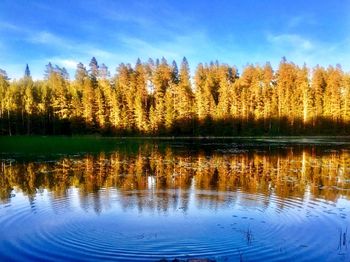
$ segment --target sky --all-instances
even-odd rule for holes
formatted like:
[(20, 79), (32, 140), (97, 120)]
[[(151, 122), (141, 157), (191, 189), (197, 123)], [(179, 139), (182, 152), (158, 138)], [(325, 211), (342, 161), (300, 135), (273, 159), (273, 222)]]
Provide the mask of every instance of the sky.
[(310, 68), (318, 64), (324, 66), (340, 64), (345, 71), (350, 71), (350, 0), (238, 0), (179, 0), (175, 1), (147, 0), (59, 0), (0, 0), (0, 68), (6, 70), (11, 79), (23, 77), (26, 64), (28, 63), (34, 79), (42, 79), (47, 62), (66, 68), (73, 79), (77, 63), (81, 62), (87, 65), (93, 56), (101, 63), (106, 63), (112, 75), (116, 73), (116, 68), (121, 62), (134, 64), (138, 57), (145, 62), (150, 57), (155, 59), (165, 57), (170, 63), (175, 59), (179, 64), (184, 56), (188, 59), (192, 74), (199, 62), (206, 63), (216, 60), (237, 67), (240, 73), (248, 63), (264, 65), (268, 60), (276, 70), (282, 56), (299, 65), (306, 63)]

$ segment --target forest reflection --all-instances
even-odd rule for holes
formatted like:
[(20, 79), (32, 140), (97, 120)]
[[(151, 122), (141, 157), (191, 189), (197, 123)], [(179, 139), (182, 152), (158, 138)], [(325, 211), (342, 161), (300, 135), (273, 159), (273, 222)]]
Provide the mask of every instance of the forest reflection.
[(335, 202), (340, 198), (344, 197), (350, 200), (350, 152), (346, 150), (317, 150), (311, 147), (305, 148), (288, 148), (271, 151), (260, 151), (254, 150), (231, 153), (216, 151), (209, 152), (201, 151), (192, 152), (177, 150), (170, 147), (159, 149), (155, 146), (140, 147), (137, 153), (128, 153), (117, 151), (110, 153), (102, 153), (80, 157), (64, 157), (58, 160), (44, 162), (11, 162), (7, 160), (1, 160), (0, 190), (0, 199), (1, 203), (11, 202), (11, 195), (21, 192), (31, 201), (39, 194), (49, 191), (52, 201), (68, 197), (73, 191), (77, 192), (80, 205), (84, 210), (92, 208), (97, 212), (101, 212), (116, 196), (123, 209), (136, 208), (140, 211), (149, 210), (165, 212), (169, 209), (182, 209), (185, 213), (189, 206), (191, 197), (195, 197), (195, 202), (198, 207), (209, 208), (217, 208), (234, 200), (240, 193), (250, 194), (261, 197), (262, 204), (268, 206), (272, 197), (277, 197), (281, 200), (289, 198), (297, 198), (302, 200), (308, 197), (322, 199)]

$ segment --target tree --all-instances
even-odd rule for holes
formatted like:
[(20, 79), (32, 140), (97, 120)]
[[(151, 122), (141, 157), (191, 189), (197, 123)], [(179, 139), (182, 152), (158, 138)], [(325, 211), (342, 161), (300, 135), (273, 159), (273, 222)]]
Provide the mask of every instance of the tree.
[(95, 127), (95, 101), (93, 84), (91, 79), (89, 79), (83, 82), (82, 91), (82, 99), (81, 97), (82, 103), (82, 115), (85, 122), (85, 124), (88, 130), (92, 131)]
[(97, 84), (97, 79), (99, 75), (99, 68), (98, 63), (95, 57), (92, 57), (92, 58), (89, 64), (90, 70), (89, 68), (89, 73), (91, 81), (93, 88), (97, 87), (98, 83)]
[(199, 120), (202, 121), (208, 116), (210, 111), (210, 93), (206, 86), (207, 77), (208, 69), (203, 66), (203, 64), (199, 64), (195, 73), (195, 83), (196, 87), (195, 91), (196, 109), (196, 113)]
[(192, 107), (193, 95), (190, 78), (190, 71), (188, 62), (186, 58), (184, 57), (181, 64), (178, 82), (176, 77), (174, 83), (176, 86), (175, 99), (174, 103), (176, 104), (177, 112), (176, 116), (178, 121), (182, 121), (187, 122), (192, 119)]
[(309, 73), (307, 68), (304, 64), (303, 68), (299, 69), (297, 74), (296, 85), (298, 92), (294, 91), (293, 95), (294, 97), (298, 95), (299, 95), (299, 99), (295, 99), (301, 101), (301, 104), (299, 101), (299, 107), (297, 108), (300, 108), (298, 117), (303, 120), (302, 121), (304, 126), (309, 122), (310, 118), (310, 114), (312, 106), (312, 101), (314, 100), (312, 96), (312, 91), (311, 93), (310, 86), (308, 76)]
[(135, 107), (135, 96), (136, 92), (135, 81), (133, 81), (133, 71), (130, 65), (126, 65), (122, 63), (117, 69), (117, 73), (115, 79), (116, 90), (119, 96), (121, 109), (120, 114), (121, 121), (120, 122), (120, 128), (126, 131), (130, 132), (135, 129), (135, 119), (134, 115)]
[(263, 89), (262, 92), (262, 99), (264, 102), (264, 127), (269, 131), (267, 132), (271, 132), (272, 126), (272, 119), (277, 117), (277, 100), (274, 77), (274, 73), (270, 63), (266, 63), (262, 70), (263, 77), (262, 78)]
[(96, 106), (96, 117), (97, 129), (103, 131), (106, 129), (107, 115), (105, 103), (105, 95), (102, 88), (101, 89), (99, 85), (94, 91), (95, 95), (94, 95)]
[[(61, 126), (60, 123), (64, 121), (60, 120), (67, 120), (70, 115), (70, 109), (71, 111), (70, 102), (71, 97), (69, 95), (68, 88), (69, 82), (64, 78), (64, 74), (63, 69), (57, 66), (52, 70), (48, 76), (47, 83), (48, 87), (51, 91), (52, 100), (51, 105), (53, 112), (53, 131), (55, 135), (56, 132), (63, 133), (70, 132), (66, 126)], [(68, 120), (63, 122), (68, 123)]]
[(138, 132), (144, 133), (148, 132), (148, 126), (149, 126), (147, 113), (148, 109), (149, 101), (147, 89), (147, 71), (145, 67), (138, 58), (135, 67), (134, 74), (134, 78), (136, 90), (135, 97), (135, 105), (134, 109), (135, 121), (136, 128)]
[[(152, 74), (152, 81), (154, 88), (153, 101), (153, 105), (155, 117), (155, 125), (157, 130), (163, 130), (165, 123), (165, 116), (164, 112), (166, 111), (165, 102), (165, 96), (166, 92), (170, 85), (172, 77), (172, 71), (166, 60), (163, 57), (160, 64), (156, 62), (156, 64), (159, 64), (154, 70)], [(172, 106), (171, 104), (167, 106)]]
[(341, 92), (343, 103), (342, 115), (344, 124), (347, 125), (350, 123), (350, 74), (345, 74), (347, 75), (344, 75), (342, 92)]
[(36, 110), (37, 105), (37, 101), (35, 101), (35, 93), (34, 84), (29, 74), (26, 73), (24, 78), (21, 81), (21, 86), (23, 86), (24, 90), (23, 101), (24, 107), (24, 111), (26, 115), (26, 133), (29, 135), (31, 132), (31, 123), (33, 119), (33, 115)]
[(98, 74), (101, 79), (104, 80), (108, 79), (110, 76), (110, 71), (109, 73), (108, 68), (103, 62), (99, 69), (99, 74)]
[[(295, 64), (288, 62), (284, 57), (279, 66), (278, 70), (276, 74), (277, 87), (278, 111), (278, 132), (285, 132), (287, 128), (286, 125), (291, 124), (289, 125), (293, 126), (295, 118), (293, 111), (294, 109), (292, 105), (296, 103), (297, 97), (295, 94), (293, 97), (293, 91), (296, 85), (297, 71)], [(283, 130), (281, 130), (282, 126), (283, 123)]]
[[(0, 132), (3, 133), (5, 133), (5, 117), (6, 111), (5, 113), (6, 107), (7, 104), (8, 106), (8, 102), (7, 99), (9, 99), (9, 79), (5, 70), (1, 69), (0, 70), (0, 110), (1, 128)], [(9, 133), (11, 134), (11, 132), (9, 129)]]
[(25, 73), (24, 76), (28, 78), (31, 77), (31, 76), (28, 64), (27, 64), (25, 69)]
[(341, 91), (343, 80), (343, 74), (342, 69), (338, 66), (335, 68), (330, 66), (327, 71), (326, 87), (324, 93), (324, 115), (326, 119), (334, 121), (338, 123), (341, 117), (341, 108), (342, 106)]
[(314, 99), (313, 103), (312, 104), (312, 123), (314, 127), (315, 125), (320, 123), (321, 118), (323, 117), (324, 103), (324, 99), (323, 95), (326, 87), (326, 70), (322, 67), (318, 66), (313, 69), (313, 73), (311, 87), (312, 92)]
[(231, 119), (230, 110), (232, 94), (232, 87), (236, 77), (236, 70), (226, 65), (224, 65), (220, 67), (219, 72), (219, 91), (218, 89), (219, 94), (217, 110), (216, 114), (218, 119), (228, 120), (230, 117)]

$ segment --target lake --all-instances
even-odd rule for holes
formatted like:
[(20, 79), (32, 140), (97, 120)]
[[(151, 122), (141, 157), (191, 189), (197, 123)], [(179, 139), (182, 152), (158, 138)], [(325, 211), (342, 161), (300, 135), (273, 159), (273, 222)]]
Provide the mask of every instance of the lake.
[(0, 260), (92, 261), (97, 260), (144, 261), (194, 261), (198, 259), (205, 261), (350, 261), (350, 140), (346, 138), (289, 138), (185, 139), (139, 139), (136, 143), (121, 139), (88, 138), (80, 142), (86, 146), (75, 146), (74, 138), (59, 138), (51, 148), (49, 138), (35, 138), (31, 149), (18, 142), (21, 138), (14, 138), (12, 146), (3, 142), (0, 158)]

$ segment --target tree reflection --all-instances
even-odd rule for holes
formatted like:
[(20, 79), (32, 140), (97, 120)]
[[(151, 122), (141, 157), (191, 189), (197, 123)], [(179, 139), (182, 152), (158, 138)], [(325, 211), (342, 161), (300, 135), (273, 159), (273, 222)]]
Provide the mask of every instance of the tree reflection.
[(174, 210), (178, 209), (186, 212), (193, 196), (198, 207), (214, 208), (236, 201), (235, 194), (242, 192), (258, 198), (268, 207), (272, 194), (280, 199), (278, 208), (284, 208), (284, 199), (293, 198), (305, 199), (307, 197), (336, 201), (340, 197), (350, 197), (350, 153), (345, 150), (324, 151), (313, 148), (289, 148), (263, 152), (254, 150), (236, 153), (208, 152), (201, 151), (193, 152), (185, 152), (176, 150), (169, 147), (161, 150), (154, 146), (146, 145), (141, 147), (137, 153), (132, 154), (116, 151), (112, 153), (101, 153), (97, 155), (86, 155), (82, 158), (76, 157), (65, 157), (53, 162), (17, 162), (1, 161), (0, 190), (0, 199), (2, 203), (10, 202), (12, 193), (20, 191), (32, 201), (36, 195), (44, 190), (50, 192), (53, 204), (57, 199), (67, 198), (71, 188), (77, 188), (80, 206), (86, 210), (93, 209), (97, 214), (110, 205), (111, 198), (116, 196), (123, 209), (136, 208), (141, 212), (146, 209), (156, 212), (166, 212), (170, 209)]

